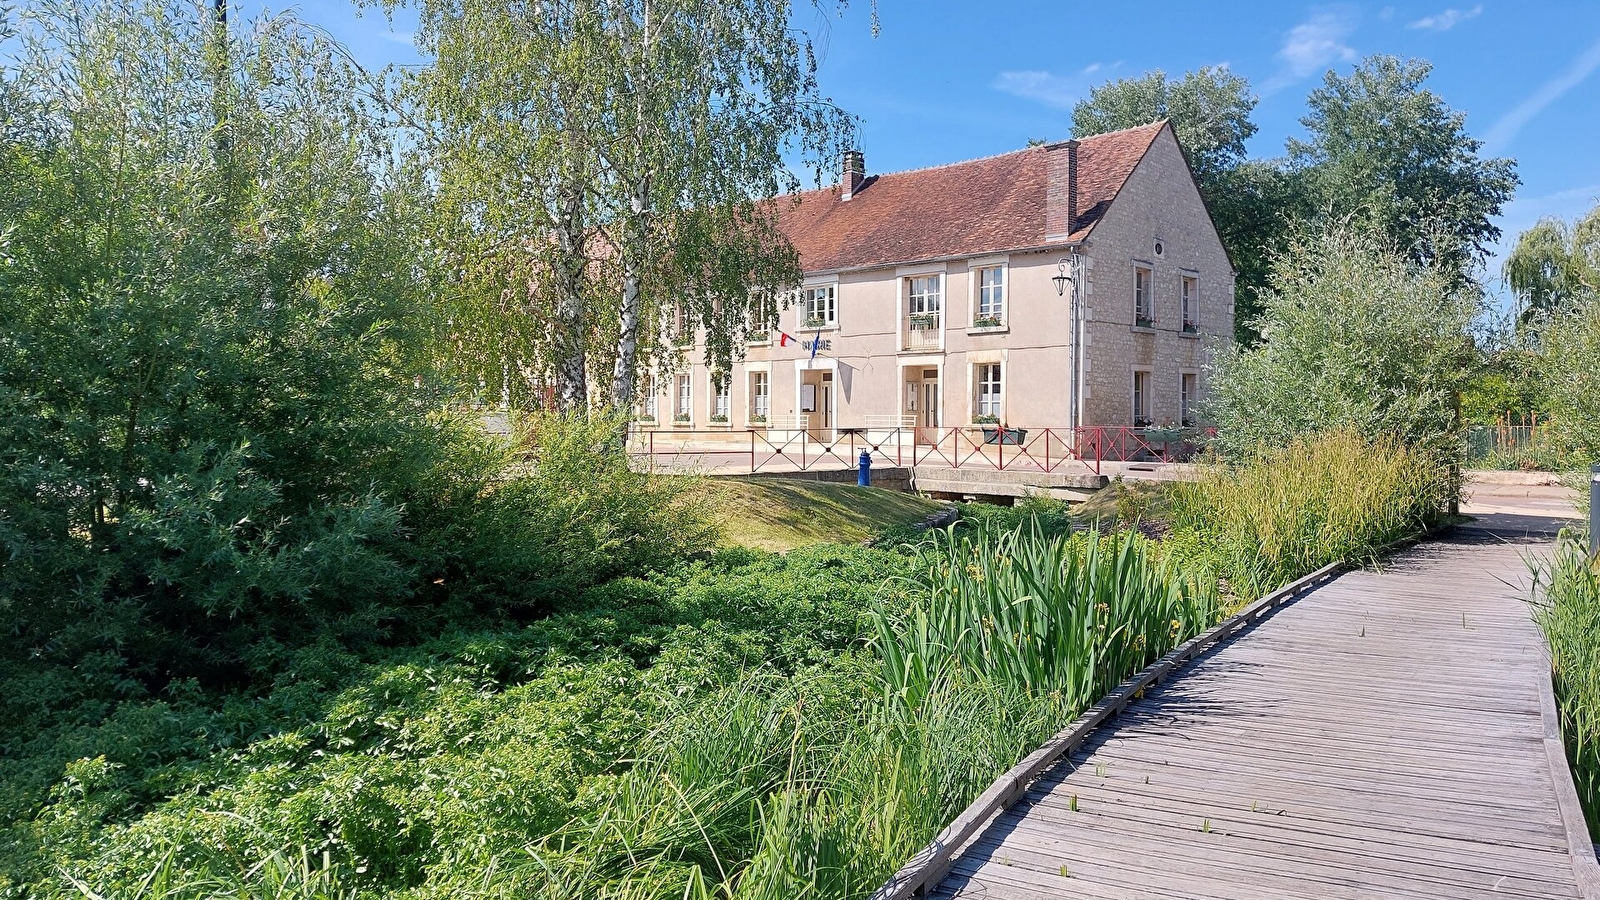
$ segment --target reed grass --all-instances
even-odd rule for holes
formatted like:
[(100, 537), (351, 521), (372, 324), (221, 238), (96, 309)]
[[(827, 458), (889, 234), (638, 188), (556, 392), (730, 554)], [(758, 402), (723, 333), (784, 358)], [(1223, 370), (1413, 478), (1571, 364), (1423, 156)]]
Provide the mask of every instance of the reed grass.
[(532, 897), (675, 898), (848, 898), (868, 895), (1000, 775), (1112, 687), (1215, 619), (1215, 593), (1159, 559), (1151, 542), (1136, 534), (1053, 536), (1031, 522), (1013, 530), (986, 526), (941, 532), (919, 549), (917, 574), (884, 596), (872, 645), (845, 664), (804, 678), (752, 676), (676, 713), (591, 806), (595, 814), (575, 820), (503, 870)]
[(1347, 430), (1300, 437), (1280, 448), (1264, 450), (1246, 465), (1212, 467), (1197, 483), (1174, 486), (1171, 513), (1175, 533), (1169, 541), (1169, 552), (1186, 559), (1191, 568), (1213, 567), (1240, 601), (1249, 601), (1334, 561), (1368, 561), (1383, 547), (1441, 520), (1448, 500), (1459, 492), (1459, 482), (1447, 465), (1427, 451), (1389, 439), (1368, 439)]
[(1536, 617), (1545, 634), (1551, 653), (1553, 681), (1563, 733), (1576, 786), (1592, 836), (1600, 840), (1600, 573), (1587, 557), (1582, 536), (1568, 531), (1561, 536), (1550, 559), (1533, 561), (1537, 603)]

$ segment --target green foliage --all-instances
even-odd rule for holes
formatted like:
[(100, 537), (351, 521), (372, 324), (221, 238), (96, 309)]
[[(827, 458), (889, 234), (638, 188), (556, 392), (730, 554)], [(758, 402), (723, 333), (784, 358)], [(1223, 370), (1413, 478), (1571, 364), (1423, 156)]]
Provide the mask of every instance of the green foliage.
[(1246, 80), (1223, 66), (1209, 66), (1187, 73), (1180, 79), (1170, 79), (1159, 69), (1135, 78), (1122, 79), (1097, 86), (1073, 108), (1073, 133), (1080, 137), (1133, 127), (1165, 119), (1170, 120), (1188, 161), (1203, 184), (1210, 185), (1217, 177), (1241, 164), (1246, 156), (1245, 143), (1258, 130), (1250, 118), (1257, 101)]
[(1600, 836), (1600, 639), (1600, 574), (1588, 558), (1582, 534), (1567, 532), (1558, 541), (1551, 559), (1532, 561), (1536, 601), (1541, 603), (1536, 614), (1550, 648), (1553, 684), (1558, 704), (1562, 730), (1577, 789), (1592, 835)]
[[(431, 62), (401, 75), (398, 95), (418, 112), (420, 159), (437, 188), (434, 227), (439, 249), (461, 276), (443, 296), (456, 332), (449, 361), (477, 382), (506, 389), (515, 405), (531, 407), (552, 384), (558, 404), (569, 411), (589, 405), (591, 394), (629, 408), (639, 372), (676, 366), (679, 352), (665, 325), (704, 326), (707, 360), (724, 369), (743, 350), (746, 334), (774, 326), (778, 294), (799, 282), (799, 258), (777, 227), (773, 195), (799, 186), (787, 163), (833, 166), (854, 124), (819, 93), (811, 40), (795, 26), (790, 2), (550, 3), (527, 7), (477, 0), (417, 0), (417, 46)], [(590, 372), (603, 373), (610, 383), (588, 390)], [(400, 0), (374, 0), (373, 5), (400, 6)]]
[(954, 671), (973, 673), (1037, 695), (1055, 697), (1069, 710), (1080, 711), (1150, 661), (1213, 623), (1217, 608), (1214, 587), (1188, 578), (1154, 552), (1153, 543), (1134, 532), (1046, 536), (1035, 524), (1004, 533), (981, 527), (967, 536), (951, 528), (918, 554), (916, 604), (902, 615), (887, 615), (879, 619), (877, 641), (891, 702), (917, 707), (930, 690)]
[(1373, 439), (1393, 437), (1446, 458), (1460, 453), (1454, 394), (1468, 383), (1468, 366), (1473, 356), (1467, 329), (1476, 311), (1475, 296), (1458, 292), (1452, 273), (1436, 266), (1418, 266), (1381, 243), (1380, 237), (1339, 228), (1323, 235), (1301, 238), (1278, 262), (1259, 327), (1265, 341), (1258, 348), (1228, 348), (1218, 356), (1211, 379), (1212, 396), (1205, 414), (1219, 429), (1217, 448), (1242, 459), (1262, 447), (1281, 447), (1298, 435), (1347, 428)]
[(1547, 318), (1542, 329), (1543, 356), (1538, 365), (1553, 429), (1561, 448), (1579, 461), (1600, 459), (1600, 294), (1589, 294), (1560, 312)]
[(1521, 234), (1504, 263), (1502, 273), (1507, 284), (1521, 304), (1519, 319), (1522, 325), (1537, 327), (1542, 318), (1559, 312), (1564, 307), (1600, 291), (1600, 206), (1572, 225), (1555, 218), (1543, 219)]
[(1043, 496), (1035, 496), (1022, 499), (1008, 507), (985, 503), (965, 503), (961, 505), (958, 525), (964, 528), (969, 527), (985, 533), (1009, 532), (1024, 527), (1034, 528), (1049, 537), (1070, 533), (1073, 527), (1072, 509), (1067, 502)]
[(784, 557), (736, 549), (647, 579), (622, 578), (590, 590), (529, 627), (455, 628), (416, 646), (380, 653), (366, 663), (332, 647), (302, 650), (273, 691), (237, 693), (218, 705), (196, 692), (168, 701), (128, 699), (103, 723), (60, 722), (43, 733), (7, 733), (21, 750), (0, 762), (6, 828), (0, 836), (0, 893), (27, 885), (30, 897), (73, 894), (57, 867), (104, 896), (129, 896), (150, 873), (161, 871), (172, 896), (188, 896), (186, 884), (258, 894), (268, 883), (267, 868), (308, 856), (326, 884), (372, 896), (413, 891), (417, 897), (479, 895), (530, 847), (613, 810), (617, 779), (627, 779), (631, 760), (649, 757), (683, 772), (693, 761), (657, 749), (704, 738), (732, 695), (770, 696), (803, 672), (793, 689), (810, 697), (806, 679), (831, 684), (848, 698), (820, 708), (812, 726), (837, 729), (850, 719), (839, 712), (874, 694), (852, 652), (870, 633), (872, 599), (885, 580), (908, 570), (899, 555), (838, 546), (799, 549)]
[(1246, 465), (1214, 468), (1197, 483), (1173, 486), (1170, 521), (1174, 529), (1166, 551), (1196, 567), (1213, 569), (1243, 601), (1253, 599), (1334, 561), (1370, 559), (1384, 546), (1438, 522), (1450, 497), (1460, 491), (1448, 467), (1425, 449), (1410, 447), (1391, 438), (1367, 439), (1349, 430), (1297, 437), (1282, 448), (1266, 448)]
[(1346, 76), (1330, 70), (1308, 99), (1309, 112), (1302, 120), (1308, 139), (1288, 141), (1292, 164), (1305, 178), (1311, 217), (1337, 223), (1352, 218), (1365, 221), (1415, 261), (1434, 265), (1465, 288), (1472, 268), (1483, 262), (1501, 231), (1492, 223), (1519, 184), (1513, 159), (1480, 157), (1482, 142), (1465, 133), (1465, 114), (1450, 108), (1439, 96), (1423, 86), (1433, 67), (1427, 62), (1380, 55), (1366, 58)]

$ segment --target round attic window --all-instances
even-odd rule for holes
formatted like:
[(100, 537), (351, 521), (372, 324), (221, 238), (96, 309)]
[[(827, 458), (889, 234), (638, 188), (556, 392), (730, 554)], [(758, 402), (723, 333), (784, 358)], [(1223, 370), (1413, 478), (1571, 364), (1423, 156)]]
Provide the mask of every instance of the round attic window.
[(1154, 252), (1155, 256), (1160, 257), (1164, 254), (1164, 243), (1158, 238), (1154, 243)]

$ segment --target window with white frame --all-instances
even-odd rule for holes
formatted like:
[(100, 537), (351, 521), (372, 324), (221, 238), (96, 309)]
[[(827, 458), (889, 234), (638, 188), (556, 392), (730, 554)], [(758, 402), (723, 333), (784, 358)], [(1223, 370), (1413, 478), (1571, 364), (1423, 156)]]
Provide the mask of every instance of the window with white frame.
[(658, 387), (656, 379), (652, 376), (646, 383), (646, 389), (643, 395), (641, 407), (641, 418), (650, 421), (655, 421), (658, 409), (657, 399)]
[(684, 422), (692, 421), (692, 383), (689, 375), (685, 374), (676, 376), (676, 390), (675, 421)]
[(771, 329), (775, 320), (775, 298), (769, 294), (752, 296), (748, 314), (748, 342), (753, 344), (770, 342), (771, 337)]
[(977, 305), (973, 324), (977, 327), (997, 327), (1004, 323), (1005, 291), (1005, 271), (1003, 266), (991, 266), (977, 269)]
[(725, 374), (718, 372), (713, 372), (710, 377), (710, 384), (712, 395), (712, 407), (710, 413), (710, 420), (719, 423), (727, 422), (729, 413), (730, 380)]
[(1182, 373), (1180, 377), (1180, 423), (1185, 427), (1192, 427), (1195, 423), (1194, 407), (1197, 399), (1198, 383), (1198, 375), (1194, 373)]
[(1183, 333), (1193, 334), (1198, 331), (1198, 311), (1199, 302), (1197, 277), (1185, 275), (1181, 279), (1181, 298), (1182, 329)]
[(1146, 427), (1152, 424), (1150, 409), (1151, 399), (1150, 395), (1151, 373), (1147, 370), (1135, 370), (1132, 376), (1132, 418), (1134, 427)]
[(942, 274), (932, 274), (925, 276), (912, 277), (905, 280), (907, 293), (909, 316), (909, 324), (912, 330), (933, 330), (939, 328), (942, 305)]
[(750, 400), (749, 421), (756, 423), (763, 423), (768, 421), (770, 410), (770, 389), (769, 374), (765, 372), (750, 372), (749, 377), (749, 396)]
[(1154, 300), (1152, 291), (1153, 273), (1149, 267), (1135, 265), (1134, 270), (1134, 324), (1139, 327), (1152, 327), (1155, 321), (1154, 308)]
[(976, 414), (980, 421), (998, 422), (1002, 414), (1002, 368), (1000, 363), (985, 363), (976, 366), (977, 397)]
[(831, 327), (837, 325), (836, 285), (822, 285), (803, 289), (799, 293), (800, 323), (802, 328), (812, 328)]

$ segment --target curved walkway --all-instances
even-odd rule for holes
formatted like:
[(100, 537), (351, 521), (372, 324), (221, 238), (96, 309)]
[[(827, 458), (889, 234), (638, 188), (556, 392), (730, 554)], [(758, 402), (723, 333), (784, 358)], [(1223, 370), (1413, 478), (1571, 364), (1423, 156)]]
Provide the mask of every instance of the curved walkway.
[(1556, 732), (1544, 642), (1528, 611), (1526, 553), (1540, 551), (1544, 537), (1463, 530), (1396, 555), (1379, 571), (1353, 571), (1306, 593), (1254, 628), (1209, 651), (1138, 701), (1036, 781), (1024, 797), (964, 846), (931, 896), (1009, 898), (1373, 898), (1586, 897), (1600, 878)]

